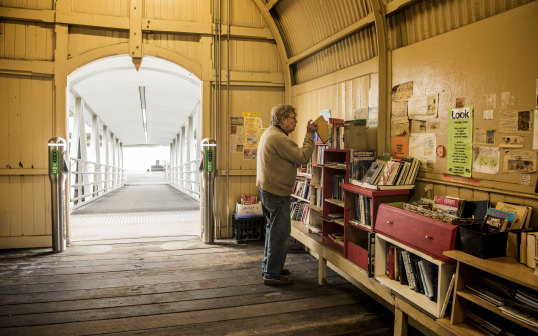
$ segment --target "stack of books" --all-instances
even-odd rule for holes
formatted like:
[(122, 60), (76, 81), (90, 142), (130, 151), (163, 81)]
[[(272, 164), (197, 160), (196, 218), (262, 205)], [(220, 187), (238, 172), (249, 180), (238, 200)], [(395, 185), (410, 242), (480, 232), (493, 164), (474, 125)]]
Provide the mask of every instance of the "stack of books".
[(419, 170), (420, 160), (409, 157), (405, 157), (400, 160), (393, 160), (387, 161), (377, 160), (371, 163), (371, 164), (361, 180), (350, 179), (350, 183), (366, 188), (376, 190), (401, 189), (413, 189), (415, 180)]
[(344, 119), (333, 118), (329, 118), (329, 126), (328, 133), (329, 141), (328, 139), (330, 149), (344, 149)]

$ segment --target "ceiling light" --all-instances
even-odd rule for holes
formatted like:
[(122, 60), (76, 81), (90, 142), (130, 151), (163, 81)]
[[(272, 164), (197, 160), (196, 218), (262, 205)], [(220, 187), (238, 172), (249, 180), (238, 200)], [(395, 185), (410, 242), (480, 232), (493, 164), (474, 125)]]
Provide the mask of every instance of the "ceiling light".
[(139, 86), (139, 92), (141, 107), (142, 114), (143, 124), (145, 139), (146, 145), (148, 141), (147, 130), (147, 123), (146, 106), (145, 87), (146, 86)]

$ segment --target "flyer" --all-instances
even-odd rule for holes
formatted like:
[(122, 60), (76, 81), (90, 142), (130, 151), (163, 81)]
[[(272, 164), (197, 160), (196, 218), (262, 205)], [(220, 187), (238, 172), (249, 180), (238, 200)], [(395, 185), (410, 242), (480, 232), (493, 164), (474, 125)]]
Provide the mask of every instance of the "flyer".
[(449, 120), (448, 141), (447, 153), (448, 161), (448, 174), (457, 175), (465, 177), (471, 177), (472, 163), (473, 165), (472, 156), (473, 113), (473, 106), (465, 106), (467, 107), (455, 109), (455, 108), (450, 110)]

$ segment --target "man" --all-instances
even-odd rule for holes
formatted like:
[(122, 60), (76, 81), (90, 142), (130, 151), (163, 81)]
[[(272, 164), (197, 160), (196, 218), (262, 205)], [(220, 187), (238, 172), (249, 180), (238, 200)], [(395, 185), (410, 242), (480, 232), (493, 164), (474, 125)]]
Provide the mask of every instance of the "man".
[(283, 285), (292, 283), (288, 276), (289, 271), (283, 267), (286, 259), (291, 228), (290, 211), (290, 197), (296, 177), (296, 165), (307, 164), (311, 157), (314, 147), (314, 134), (318, 127), (309, 120), (307, 124), (307, 131), (301, 149), (288, 135), (295, 130), (297, 119), (296, 109), (290, 105), (278, 105), (272, 108), (270, 126), (263, 134), (259, 143), (257, 155), (257, 176), (256, 183), (259, 188), (263, 211), (267, 221), (266, 230), (264, 257), (262, 261), (262, 268), (264, 284), (271, 285)]

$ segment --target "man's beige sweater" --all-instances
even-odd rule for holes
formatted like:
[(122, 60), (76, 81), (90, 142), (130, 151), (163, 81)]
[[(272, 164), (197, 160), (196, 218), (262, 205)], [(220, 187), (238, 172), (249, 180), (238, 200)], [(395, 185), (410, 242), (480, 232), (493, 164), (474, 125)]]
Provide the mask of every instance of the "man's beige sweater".
[(281, 196), (289, 196), (292, 191), (297, 172), (296, 165), (307, 164), (311, 157), (314, 147), (314, 135), (307, 132), (304, 139), (303, 146), (301, 148), (282, 130), (275, 126), (270, 126), (263, 134), (258, 145), (257, 158), (257, 174), (256, 185), (269, 192)]

